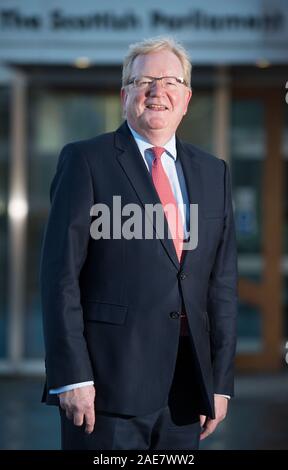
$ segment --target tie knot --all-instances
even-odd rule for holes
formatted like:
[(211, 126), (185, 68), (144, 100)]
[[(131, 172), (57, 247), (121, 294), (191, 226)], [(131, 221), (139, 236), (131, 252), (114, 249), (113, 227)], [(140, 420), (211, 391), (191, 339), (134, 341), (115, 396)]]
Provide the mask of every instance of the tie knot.
[(165, 148), (161, 147), (152, 147), (151, 150), (156, 160), (162, 159), (161, 158), (162, 154), (165, 152)]

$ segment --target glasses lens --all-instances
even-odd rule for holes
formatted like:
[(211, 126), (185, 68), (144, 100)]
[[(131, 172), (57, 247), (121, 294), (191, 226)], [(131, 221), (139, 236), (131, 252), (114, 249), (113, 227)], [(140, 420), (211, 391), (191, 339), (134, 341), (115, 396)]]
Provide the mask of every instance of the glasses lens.
[(143, 76), (135, 79), (135, 85), (139, 88), (146, 88), (150, 86), (153, 82), (153, 79), (152, 79), (148, 77)]
[(162, 83), (165, 88), (172, 88), (176, 87), (178, 83), (176, 78), (174, 77), (163, 77), (162, 79)]

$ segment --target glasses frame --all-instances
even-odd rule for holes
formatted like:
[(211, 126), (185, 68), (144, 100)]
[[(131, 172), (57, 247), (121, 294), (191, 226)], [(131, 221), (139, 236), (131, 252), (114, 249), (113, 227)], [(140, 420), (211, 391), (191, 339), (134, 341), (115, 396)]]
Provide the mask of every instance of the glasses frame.
[(133, 84), (134, 87), (140, 89), (142, 88), (135, 82), (141, 78), (146, 78), (152, 80), (147, 86), (147, 89), (151, 87), (155, 84), (156, 81), (160, 81), (163, 88), (166, 89), (162, 81), (163, 79), (167, 79), (172, 78), (176, 80), (176, 82), (187, 87), (189, 87), (188, 86), (184, 78), (183, 77), (167, 76), (160, 77), (144, 76), (140, 76), (140, 78), (138, 77), (133, 77), (128, 81), (127, 85), (129, 85)]

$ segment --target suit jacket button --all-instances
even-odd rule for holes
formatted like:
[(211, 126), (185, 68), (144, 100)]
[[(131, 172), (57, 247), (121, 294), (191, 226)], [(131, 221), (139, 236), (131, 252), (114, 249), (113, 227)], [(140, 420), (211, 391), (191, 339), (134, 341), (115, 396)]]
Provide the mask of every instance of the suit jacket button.
[(178, 319), (180, 317), (180, 313), (176, 311), (174, 311), (170, 313), (170, 317), (173, 319)]
[(182, 271), (179, 273), (179, 279), (182, 280), (186, 279), (187, 275)]

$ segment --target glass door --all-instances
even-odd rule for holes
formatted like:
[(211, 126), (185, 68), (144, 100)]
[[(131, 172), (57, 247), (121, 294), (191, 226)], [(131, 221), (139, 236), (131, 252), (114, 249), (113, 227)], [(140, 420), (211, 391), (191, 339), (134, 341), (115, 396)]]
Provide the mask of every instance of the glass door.
[(249, 89), (234, 92), (231, 104), (231, 138), (230, 142), (232, 178), (239, 260), (239, 293), (240, 299), (238, 329), (238, 349), (237, 360), (239, 368), (250, 369), (276, 369), (281, 365), (282, 353), (282, 274), (281, 270), (282, 252), (283, 217), (283, 159), (281, 149), (281, 142), (283, 126), (281, 111), (284, 107), (279, 92), (272, 90), (261, 92)]

